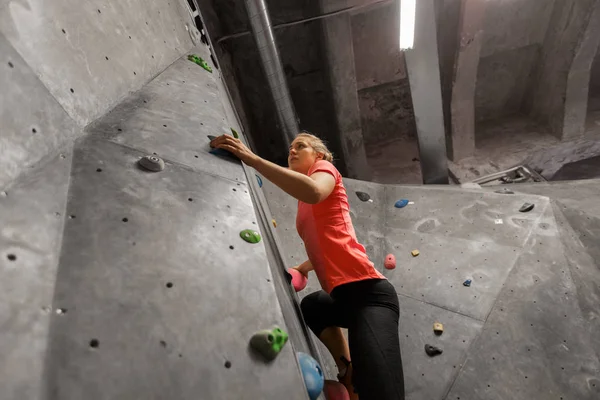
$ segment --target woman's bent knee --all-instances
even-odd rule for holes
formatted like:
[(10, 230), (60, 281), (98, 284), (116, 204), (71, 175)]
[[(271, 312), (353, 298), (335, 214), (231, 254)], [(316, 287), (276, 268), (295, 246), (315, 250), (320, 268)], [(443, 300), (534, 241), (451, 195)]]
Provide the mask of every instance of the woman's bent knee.
[(333, 303), (333, 301), (329, 295), (322, 291), (318, 291), (310, 294), (304, 297), (301, 302), (301, 309), (305, 322), (317, 337), (328, 325), (327, 311)]

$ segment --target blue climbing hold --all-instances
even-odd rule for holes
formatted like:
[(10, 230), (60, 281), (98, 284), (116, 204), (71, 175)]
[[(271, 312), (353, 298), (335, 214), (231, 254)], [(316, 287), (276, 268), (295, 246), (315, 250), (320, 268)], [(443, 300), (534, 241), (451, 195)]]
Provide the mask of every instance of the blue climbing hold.
[(394, 206), (397, 208), (404, 208), (407, 204), (408, 206), (409, 201), (406, 199), (401, 199), (396, 202)]
[(464, 286), (469, 287), (471, 286), (472, 280), (470, 279), (468, 279), (464, 281), (463, 284)]
[(259, 187), (262, 188), (263, 184), (261, 177), (258, 175), (256, 175), (256, 177)]
[(324, 377), (323, 372), (317, 361), (312, 357), (306, 353), (298, 352), (298, 359), (305, 384), (310, 400), (316, 400), (322, 392), (324, 385)]

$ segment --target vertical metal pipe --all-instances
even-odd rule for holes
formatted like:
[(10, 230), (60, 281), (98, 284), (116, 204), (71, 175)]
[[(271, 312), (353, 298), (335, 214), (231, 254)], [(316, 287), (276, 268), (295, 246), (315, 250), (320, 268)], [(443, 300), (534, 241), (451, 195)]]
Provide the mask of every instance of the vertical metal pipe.
[(285, 140), (288, 145), (292, 142), (299, 130), (298, 123), (293, 103), (290, 95), (273, 32), (265, 1), (263, 0), (245, 0), (245, 3), (253, 35), (256, 42), (271, 94), (275, 104), (278, 122)]

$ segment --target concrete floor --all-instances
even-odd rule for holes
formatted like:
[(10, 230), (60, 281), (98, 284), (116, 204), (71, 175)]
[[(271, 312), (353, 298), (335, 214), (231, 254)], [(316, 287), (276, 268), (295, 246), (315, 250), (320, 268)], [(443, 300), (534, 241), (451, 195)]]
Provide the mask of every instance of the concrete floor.
[[(600, 155), (600, 98), (590, 99), (590, 109), (588, 113), (586, 133), (581, 139), (562, 142), (547, 132), (531, 119), (519, 116), (479, 124), (476, 140), (476, 155), (456, 162), (449, 162), (449, 169), (462, 183), (512, 167), (521, 163), (525, 163), (539, 172), (548, 180), (552, 180), (554, 175), (565, 165), (570, 164), (568, 169), (568, 179), (583, 179), (596, 176), (593, 171), (594, 161), (577, 163), (577, 162)], [(373, 172), (373, 182), (386, 184), (422, 184), (420, 162), (411, 160), (419, 158), (417, 141), (398, 140), (379, 143), (369, 143), (367, 147), (368, 160)]]

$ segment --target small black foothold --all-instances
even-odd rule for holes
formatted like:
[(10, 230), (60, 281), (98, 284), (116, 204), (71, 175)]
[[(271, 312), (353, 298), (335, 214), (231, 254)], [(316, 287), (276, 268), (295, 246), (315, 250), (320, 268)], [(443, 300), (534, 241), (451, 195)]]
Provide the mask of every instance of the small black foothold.
[(437, 347), (427, 344), (425, 344), (424, 349), (425, 347), (425, 352), (431, 357), (433, 357), (439, 355), (443, 353), (443, 350)]
[(367, 202), (369, 199), (370, 201), (370, 196), (368, 193), (357, 191), (356, 194), (359, 199), (364, 202)]
[(535, 205), (531, 203), (524, 203), (519, 210), (519, 211), (525, 213), (523, 212), (528, 212), (532, 210), (533, 209)]

